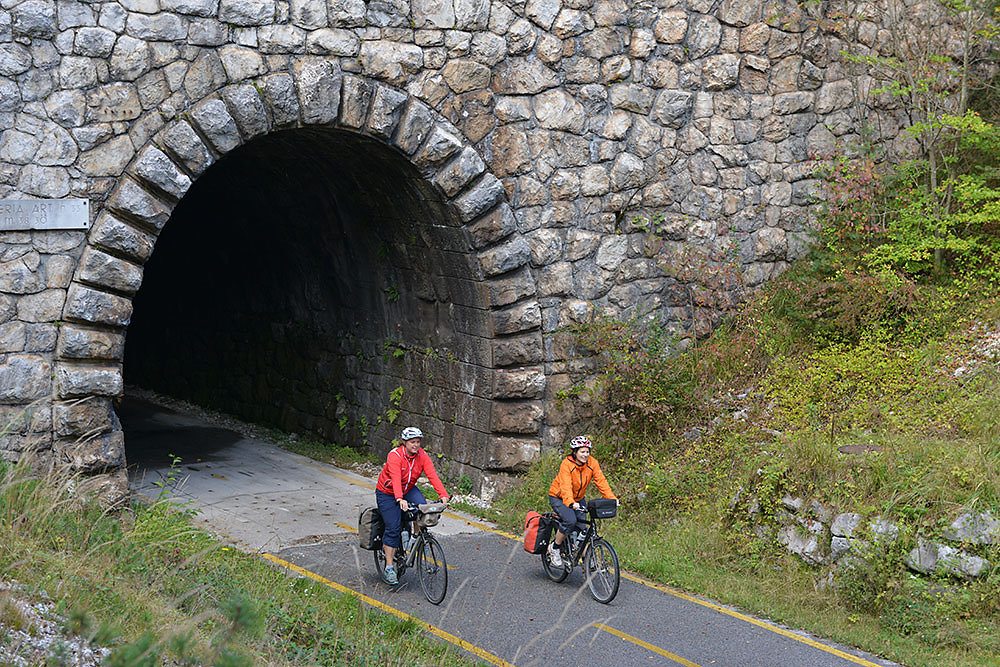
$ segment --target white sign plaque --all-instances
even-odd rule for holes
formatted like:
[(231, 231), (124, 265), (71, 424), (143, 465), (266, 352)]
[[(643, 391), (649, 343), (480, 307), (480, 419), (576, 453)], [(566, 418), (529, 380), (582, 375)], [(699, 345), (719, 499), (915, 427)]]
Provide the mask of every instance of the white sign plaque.
[(0, 231), (49, 230), (85, 230), (89, 228), (89, 199), (47, 199), (11, 200), (0, 200)]

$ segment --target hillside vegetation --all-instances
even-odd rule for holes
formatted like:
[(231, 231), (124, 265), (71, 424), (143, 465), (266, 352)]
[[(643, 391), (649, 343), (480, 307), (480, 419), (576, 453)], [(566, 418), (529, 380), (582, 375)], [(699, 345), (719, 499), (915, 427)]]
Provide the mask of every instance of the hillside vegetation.
[[(596, 453), (624, 504), (618, 521), (607, 524), (625, 564), (657, 580), (675, 584), (913, 665), (1000, 665), (1000, 534), (989, 544), (957, 544), (965, 555), (985, 559), (985, 569), (976, 577), (915, 573), (904, 562), (920, 540), (942, 540), (948, 526), (965, 512), (1000, 520), (1000, 188), (998, 129), (971, 111), (961, 116), (938, 115), (931, 121), (943, 155), (936, 168), (925, 158), (892, 166), (863, 150), (831, 160), (822, 172), (831, 193), (818, 210), (816, 246), (812, 254), (731, 311), (721, 327), (702, 341), (684, 339), (643, 321), (601, 320), (575, 330), (581, 352), (602, 359), (602, 376), (589, 398), (597, 404)], [(851, 512), (896, 526), (891, 540), (867, 533), (851, 556), (837, 564), (810, 564), (787, 550), (778, 538), (792, 506), (811, 506), (815, 515)], [(504, 498), (497, 507), (512, 527), (526, 508), (543, 506), (548, 484), (558, 465), (555, 453), (534, 468), (527, 483)]]

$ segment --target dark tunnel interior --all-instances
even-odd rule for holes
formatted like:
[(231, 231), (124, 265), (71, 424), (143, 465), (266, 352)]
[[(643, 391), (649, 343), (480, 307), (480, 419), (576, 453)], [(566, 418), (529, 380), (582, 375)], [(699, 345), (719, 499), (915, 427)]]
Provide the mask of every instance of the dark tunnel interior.
[(448, 349), (461, 362), (464, 333), (453, 330), (451, 289), (455, 279), (455, 256), (434, 239), (448, 238), (454, 248), (464, 244), (463, 232), (449, 205), (404, 156), (374, 139), (338, 130), (294, 129), (265, 135), (222, 157), (194, 182), (164, 227), (146, 267), (127, 334), (124, 367), (126, 383), (277, 428), (343, 444), (366, 444), (379, 422), (390, 432), (387, 411), (410, 411), (412, 419), (447, 421), (449, 415), (427, 414), (414, 388), (393, 390), (415, 380), (413, 362), (399, 350)]

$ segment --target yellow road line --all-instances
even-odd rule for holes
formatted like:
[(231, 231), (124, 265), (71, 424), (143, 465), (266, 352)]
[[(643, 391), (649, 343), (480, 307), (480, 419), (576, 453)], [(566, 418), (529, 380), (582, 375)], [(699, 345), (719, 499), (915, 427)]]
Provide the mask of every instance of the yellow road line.
[(699, 599), (668, 587), (622, 571), (622, 577), (679, 598), (714, 610), (765, 629), (785, 637), (802, 643), (865, 667), (880, 667), (879, 665), (790, 631), (714, 603)]
[(358, 529), (349, 525), (339, 522), (334, 522), (334, 525), (351, 532), (358, 532)]
[(462, 521), (467, 525), (472, 526), (484, 531), (500, 535), (507, 538), (520, 540), (521, 536), (514, 535), (501, 530), (495, 529), (484, 523), (474, 521), (449, 511), (446, 511), (441, 514), (447, 517)]
[(263, 553), (262, 556), (274, 563), (301, 575), (323, 584), (342, 593), (351, 595), (372, 606), (405, 620), (411, 621), (426, 631), (447, 641), (465, 650), (483, 660), (498, 667), (514, 667), (514, 665), (489, 652), (484, 649), (426, 622), (352, 589), (268, 553)]
[[(672, 590), (665, 586), (622, 571), (622, 577), (660, 591), (702, 606), (712, 609), (794, 640), (808, 645), (865, 667), (880, 667), (874, 663), (852, 655), (808, 638), (746, 615), (677, 591)], [(492, 528), (486, 524), (468, 519), (455, 513), (445, 511), (444, 515), (454, 519), (464, 521), (467, 525), (511, 539), (520, 540), (521, 536), (512, 534), (505, 531)], [(326, 473), (350, 483), (369, 488), (375, 488), (374, 484), (361, 482), (356, 479), (328, 470), (322, 470)]]
[(665, 657), (685, 667), (701, 667), (697, 664), (649, 643), (603, 624), (594, 623), (594, 627), (619, 637), (624, 641), (628, 641), (641, 647)]

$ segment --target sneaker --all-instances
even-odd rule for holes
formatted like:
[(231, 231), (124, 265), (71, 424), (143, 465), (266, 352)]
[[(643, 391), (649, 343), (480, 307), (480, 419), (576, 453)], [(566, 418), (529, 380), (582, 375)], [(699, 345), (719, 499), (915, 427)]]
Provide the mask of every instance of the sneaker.
[(557, 546), (553, 541), (548, 547), (547, 551), (550, 562), (554, 567), (559, 568), (563, 567), (563, 562)]
[(395, 570), (393, 566), (388, 566), (384, 568), (383, 575), (385, 582), (391, 585), (395, 585), (398, 584), (398, 578)]

